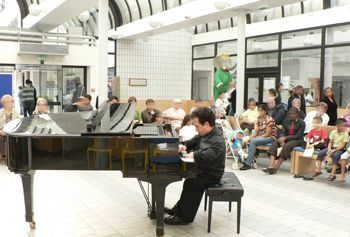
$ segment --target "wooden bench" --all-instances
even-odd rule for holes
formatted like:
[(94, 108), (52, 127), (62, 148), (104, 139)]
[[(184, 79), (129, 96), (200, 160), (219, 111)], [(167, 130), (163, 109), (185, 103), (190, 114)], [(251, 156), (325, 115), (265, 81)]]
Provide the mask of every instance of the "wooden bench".
[(204, 210), (206, 211), (208, 196), (209, 198), (208, 223), (208, 230), (207, 228), (208, 234), (211, 230), (211, 226), (212, 206), (214, 201), (229, 202), (229, 210), (231, 213), (231, 202), (237, 202), (237, 233), (240, 233), (241, 206), (241, 199), (244, 194), (244, 190), (240, 182), (234, 173), (230, 172), (225, 172), (219, 184), (214, 185), (208, 188), (205, 193), (205, 201)]

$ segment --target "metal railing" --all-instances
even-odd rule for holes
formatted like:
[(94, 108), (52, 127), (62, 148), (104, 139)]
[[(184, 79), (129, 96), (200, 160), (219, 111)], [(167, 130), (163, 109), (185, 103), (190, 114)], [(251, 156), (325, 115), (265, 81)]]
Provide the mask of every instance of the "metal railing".
[(22, 31), (8, 30), (4, 30), (0, 29), (0, 41), (10, 41), (22, 43), (24, 42), (29, 43), (34, 43), (54, 45), (68, 45), (72, 44), (77, 45), (83, 45), (96, 46), (96, 39), (91, 36), (74, 35), (64, 34), (48, 33), (32, 32)]

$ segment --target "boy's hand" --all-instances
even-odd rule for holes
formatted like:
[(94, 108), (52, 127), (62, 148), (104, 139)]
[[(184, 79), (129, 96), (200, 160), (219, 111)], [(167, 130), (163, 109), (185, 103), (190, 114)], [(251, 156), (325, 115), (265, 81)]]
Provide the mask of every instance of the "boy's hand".
[(312, 149), (314, 146), (311, 144), (310, 144), (305, 148), (310, 149)]
[(283, 142), (283, 146), (284, 145), (287, 138), (288, 137), (282, 137), (278, 139), (278, 141), (280, 144), (281, 146)]

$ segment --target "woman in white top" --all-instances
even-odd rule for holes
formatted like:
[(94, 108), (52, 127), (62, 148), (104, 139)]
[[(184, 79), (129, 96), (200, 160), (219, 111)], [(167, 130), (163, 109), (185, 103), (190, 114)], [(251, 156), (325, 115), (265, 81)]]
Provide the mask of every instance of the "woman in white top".
[(1, 158), (5, 158), (5, 137), (6, 135), (4, 131), (2, 130), (5, 125), (12, 120), (14, 120), (20, 118), (20, 116), (18, 112), (13, 109), (14, 101), (14, 99), (9, 95), (3, 95), (1, 99), (1, 104), (3, 107), (0, 111), (0, 148)]
[(191, 119), (190, 115), (186, 115), (183, 120), (180, 131), (179, 132), (179, 136), (180, 142), (184, 142), (189, 140), (193, 138), (194, 136), (198, 134), (195, 127), (192, 123), (192, 119)]
[(309, 89), (307, 88), (305, 88), (304, 91), (305, 105), (308, 106), (312, 106), (314, 102), (314, 100), (313, 96), (309, 93)]

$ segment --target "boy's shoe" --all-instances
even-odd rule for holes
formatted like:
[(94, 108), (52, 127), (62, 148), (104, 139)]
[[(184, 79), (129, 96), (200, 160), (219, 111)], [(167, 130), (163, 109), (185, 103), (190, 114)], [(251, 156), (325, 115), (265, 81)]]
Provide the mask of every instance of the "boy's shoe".
[(245, 164), (239, 169), (242, 170), (247, 170), (251, 169), (251, 166), (246, 164)]
[(253, 169), (257, 169), (258, 167), (256, 160), (254, 158), (252, 166)]

